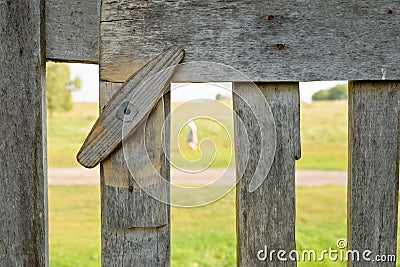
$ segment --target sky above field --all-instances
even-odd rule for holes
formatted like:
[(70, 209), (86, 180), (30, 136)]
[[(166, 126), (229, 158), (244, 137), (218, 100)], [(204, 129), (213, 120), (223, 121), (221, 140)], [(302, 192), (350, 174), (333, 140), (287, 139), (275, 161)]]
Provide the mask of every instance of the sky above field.
[[(73, 92), (73, 102), (98, 102), (98, 65), (80, 64), (74, 63), (76, 64), (70, 64), (71, 77), (79, 76), (82, 81), (81, 90)], [(231, 83), (219, 83), (217, 84), (175, 84), (172, 88), (172, 97), (173, 101), (187, 101), (195, 99), (215, 99), (216, 94), (230, 95)], [(322, 81), (318, 82), (300, 82), (300, 97), (303, 102), (311, 102), (312, 95), (317, 91), (324, 89), (328, 89), (338, 84), (346, 83), (348, 81)]]

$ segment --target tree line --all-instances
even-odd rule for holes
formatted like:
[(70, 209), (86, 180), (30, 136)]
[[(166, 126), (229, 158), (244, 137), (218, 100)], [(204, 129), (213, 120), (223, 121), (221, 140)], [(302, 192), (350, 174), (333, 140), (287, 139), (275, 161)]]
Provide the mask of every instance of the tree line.
[(57, 112), (65, 112), (71, 110), (73, 104), (71, 92), (77, 90), (81, 89), (81, 79), (78, 77), (71, 79), (70, 74), (70, 69), (69, 65), (61, 63), (51, 63), (47, 63), (46, 70), (46, 95), (47, 109), (50, 114)]
[(312, 101), (329, 100), (344, 100), (348, 99), (348, 91), (347, 84), (339, 84), (334, 87), (327, 90), (321, 90), (317, 92), (312, 95)]

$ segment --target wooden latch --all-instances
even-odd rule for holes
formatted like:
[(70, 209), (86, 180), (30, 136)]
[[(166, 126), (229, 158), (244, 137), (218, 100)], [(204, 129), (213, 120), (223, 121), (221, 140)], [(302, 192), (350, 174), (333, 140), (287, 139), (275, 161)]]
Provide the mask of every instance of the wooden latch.
[(149, 114), (158, 101), (169, 87), (172, 78), (177, 66), (184, 58), (184, 50), (180, 47), (176, 46), (172, 46), (150, 61), (127, 80), (124, 84), (114, 95), (104, 108), (77, 155), (78, 162), (85, 167), (90, 168), (94, 167), (102, 161), (122, 143), (123, 139), (129, 137)]

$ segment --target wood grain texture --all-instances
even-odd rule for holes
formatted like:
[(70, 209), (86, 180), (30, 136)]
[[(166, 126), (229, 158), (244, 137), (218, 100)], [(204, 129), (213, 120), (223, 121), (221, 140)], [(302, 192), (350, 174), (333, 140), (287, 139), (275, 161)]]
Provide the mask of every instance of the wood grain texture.
[[(231, 66), (248, 75), (251, 81), (300, 81), (323, 80), (380, 80), (384, 75), (386, 79), (397, 79), (400, 75), (400, 43), (398, 22), (400, 18), (399, 1), (377, 1), (373, 0), (363, 1), (321, 0), (281, 1), (277, 0), (267, 1), (236, 0), (228, 1), (211, 0), (207, 1), (164, 0), (157, 1), (102, 0), (101, 11), (100, 39), (102, 50), (100, 57), (100, 78), (107, 81), (124, 82), (132, 72), (140, 68), (146, 61), (171, 44), (180, 45), (187, 51), (186, 61), (196, 60), (223, 63)], [(237, 81), (220, 74), (204, 81)], [(175, 81), (190, 81), (190, 76), (180, 77)]]
[(0, 260), (1, 266), (48, 266), (48, 241), (47, 180), (46, 141), (45, 80), (44, 31), (44, 3), (40, 0), (14, 0), (12, 1), (0, 1), (0, 121)]
[(94, 63), (98, 63), (99, 53), (99, 0), (67, 0), (45, 0), (46, 12), (46, 59), (54, 61), (75, 62)]
[[(296, 262), (289, 261), (285, 262), (276, 261), (276, 255), (273, 262), (257, 260), (257, 252), (267, 246), (269, 251), (274, 249), (277, 251), (281, 249), (288, 251), (296, 248), (295, 243), (295, 160), (300, 158), (300, 154), (299, 95), (298, 83), (257, 83), (270, 106), (275, 119), (276, 131), (276, 151), (274, 161), (270, 171), (262, 185), (254, 192), (250, 193), (248, 188), (257, 164), (264, 164), (257, 161), (262, 148), (257, 120), (247, 104), (236, 94), (248, 97), (256, 96), (253, 85), (248, 83), (233, 83), (234, 101), (234, 111), (239, 115), (235, 122), (235, 141), (237, 173), (243, 175), (237, 186), (236, 200), (237, 204), (237, 258), (238, 266), (296, 266)], [(250, 150), (250, 158), (245, 158), (246, 150)], [(241, 127), (238, 121), (238, 117), (244, 122)]]
[[(351, 81), (349, 85), (349, 165), (348, 188), (348, 239), (349, 249), (362, 251), (367, 250), (372, 251), (371, 258), (377, 255), (396, 255), (398, 215), (399, 165), (399, 115), (400, 81)], [(348, 266), (396, 266), (396, 262), (386, 263), (361, 261), (349, 262)]]
[[(154, 199), (139, 187), (129, 171), (128, 166), (125, 160), (123, 148), (119, 147), (107, 158), (101, 163), (102, 221), (102, 266), (169, 266), (170, 250), (170, 215), (169, 206)], [(149, 176), (147, 168), (138, 163), (143, 156), (141, 147), (145, 143), (148, 149), (152, 149), (153, 153), (149, 155), (152, 163), (155, 168), (161, 175), (169, 180), (169, 169), (166, 162), (166, 158), (162, 152), (160, 136), (156, 136), (160, 131), (162, 124), (158, 122), (164, 119), (165, 114), (169, 114), (169, 93), (156, 106), (150, 115), (147, 125), (141, 125), (137, 132), (131, 136), (126, 147), (130, 147), (128, 156), (132, 156), (132, 161), (128, 163), (136, 179)], [(100, 82), (100, 104), (102, 108), (122, 84)], [(149, 184), (153, 192), (158, 190), (160, 194), (169, 198), (169, 188), (162, 183)], [(147, 143), (143, 141), (144, 135), (138, 133), (146, 126), (146, 137)]]
[[(104, 108), (81, 148), (77, 156), (77, 161), (87, 168), (93, 168), (105, 158), (120, 145), (122, 141), (136, 131), (139, 126), (144, 120), (169, 87), (171, 79), (175, 70), (175, 66), (183, 60), (184, 55), (184, 51), (181, 47), (172, 46), (156, 57), (154, 58), (136, 73), (131, 76), (126, 82), (113, 96)], [(130, 103), (129, 113), (123, 112), (129, 108), (121, 105), (124, 103)], [(132, 114), (134, 117), (127, 121), (128, 114)], [(117, 117), (118, 113), (122, 113), (123, 117)]]

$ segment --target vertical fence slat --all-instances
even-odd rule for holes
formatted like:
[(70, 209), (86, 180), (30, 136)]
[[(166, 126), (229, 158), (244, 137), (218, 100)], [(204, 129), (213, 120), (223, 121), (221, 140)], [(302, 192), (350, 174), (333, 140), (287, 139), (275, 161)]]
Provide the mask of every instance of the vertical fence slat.
[(1, 1), (0, 6), (0, 97), (1, 102), (0, 109), (0, 235), (0, 266), (48, 266), (47, 215), (47, 169), (46, 146), (45, 75), (45, 64), (43, 34), (44, 17), (43, 10), (44, 6), (42, 0), (34, 0), (28, 1), (15, 0), (11, 1)]
[[(102, 195), (101, 200), (102, 208), (102, 266), (170, 266), (170, 211), (168, 206), (154, 199), (136, 185), (125, 162), (123, 149), (121, 146), (109, 156), (101, 165), (101, 189)], [(163, 120), (169, 112), (169, 95), (166, 95), (157, 105), (150, 115), (146, 128), (146, 144), (151, 151), (149, 155), (155, 169), (164, 177), (169, 177), (169, 170), (161, 145), (161, 139), (159, 135)], [(116, 83), (100, 82), (100, 105), (104, 106), (121, 84)], [(147, 155), (137, 155), (137, 147), (141, 146), (144, 137), (135, 133), (128, 141), (131, 145), (129, 150), (134, 161)], [(133, 168), (137, 178), (148, 176), (146, 168)], [(166, 194), (169, 192), (169, 188), (163, 188)]]
[(250, 159), (244, 158), (246, 153), (242, 153), (246, 148), (244, 137), (237, 128), (239, 124), (235, 120), (235, 141), (236, 145), (237, 173), (242, 173), (243, 163), (247, 161), (247, 166), (243, 176), (237, 187), (237, 256), (238, 266), (297, 266), (295, 261), (276, 261), (276, 253), (274, 257), (274, 262), (270, 262), (267, 257), (266, 261), (260, 261), (257, 257), (258, 251), (264, 249), (267, 245), (268, 251), (285, 249), (288, 253), (295, 248), (295, 160), (300, 158), (299, 114), (300, 110), (299, 103), (299, 86), (297, 82), (257, 83), (270, 106), (275, 119), (276, 129), (276, 153), (272, 167), (261, 187), (251, 193), (247, 190), (253, 172), (258, 163), (257, 156), (260, 150), (260, 136), (255, 127), (257, 122), (249, 107), (235, 93), (249, 97), (255, 97), (253, 84), (243, 83), (233, 83), (234, 97), (234, 110), (243, 121), (250, 141)]
[[(349, 164), (348, 187), (348, 239), (349, 249), (360, 251), (360, 261), (349, 261), (348, 266), (382, 266), (379, 262), (367, 262), (362, 259), (362, 251), (367, 250), (373, 251), (370, 258), (380, 254), (396, 254), (398, 210), (399, 158), (399, 109), (400, 81), (350, 81), (349, 86)], [(391, 263), (384, 263), (384, 266), (395, 266), (395, 262)]]

